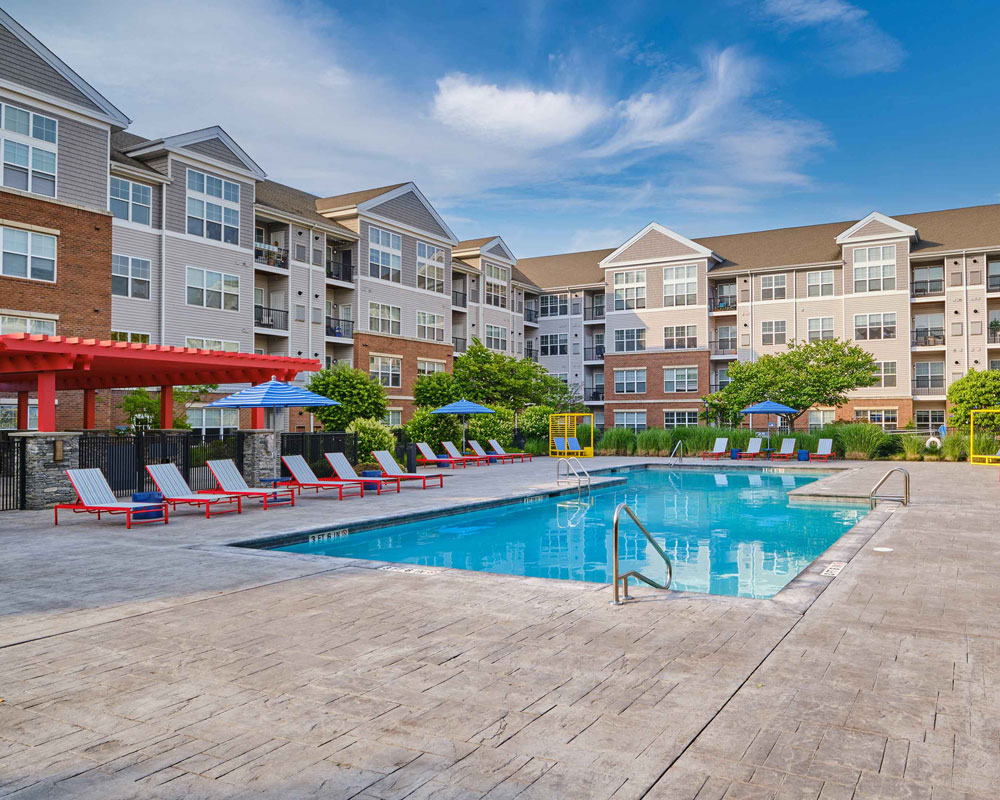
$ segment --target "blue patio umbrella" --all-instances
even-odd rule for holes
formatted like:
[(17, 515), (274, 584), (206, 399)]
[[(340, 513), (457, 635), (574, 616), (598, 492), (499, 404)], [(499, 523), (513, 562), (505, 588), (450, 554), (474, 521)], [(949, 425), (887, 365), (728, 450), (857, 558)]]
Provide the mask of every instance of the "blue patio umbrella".
[[(279, 408), (333, 406), (341, 405), (339, 402), (300, 387), (280, 381), (273, 377), (269, 381), (244, 389), (209, 403), (209, 407), (236, 408)], [(264, 419), (251, 423), (263, 425)]]
[(468, 415), (477, 414), (491, 414), (495, 413), (493, 410), (474, 402), (462, 399), (432, 411), (433, 414), (454, 414), (462, 416), (463, 428), (462, 450), (463, 454), (465, 450), (466, 434), (466, 423)]
[[(752, 428), (752, 414), (782, 415), (797, 414), (798, 410), (777, 402), (768, 400), (750, 406), (740, 411), (740, 413), (746, 415), (751, 415), (751, 430)], [(767, 430), (768, 440), (770, 439), (770, 430)]]

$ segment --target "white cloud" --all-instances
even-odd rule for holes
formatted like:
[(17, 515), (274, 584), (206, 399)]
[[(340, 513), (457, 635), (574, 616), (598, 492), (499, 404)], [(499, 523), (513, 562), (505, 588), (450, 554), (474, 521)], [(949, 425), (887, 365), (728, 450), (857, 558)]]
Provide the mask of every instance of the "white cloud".
[(784, 28), (791, 30), (815, 28), (818, 37), (826, 41), (830, 49), (827, 59), (832, 68), (849, 75), (893, 71), (899, 67), (905, 55), (902, 45), (895, 39), (883, 31), (870, 17), (868, 11), (843, 0), (763, 0), (763, 11)]

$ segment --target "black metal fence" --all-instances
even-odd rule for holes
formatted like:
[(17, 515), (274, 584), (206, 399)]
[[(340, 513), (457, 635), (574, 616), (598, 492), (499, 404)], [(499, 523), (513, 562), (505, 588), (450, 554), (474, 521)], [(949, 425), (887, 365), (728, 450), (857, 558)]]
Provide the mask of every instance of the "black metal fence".
[(100, 468), (115, 494), (124, 497), (140, 491), (155, 491), (156, 487), (145, 468), (147, 464), (175, 463), (193, 491), (214, 488), (215, 482), (206, 464), (207, 460), (231, 458), (242, 472), (244, 436), (242, 432), (220, 435), (206, 436), (190, 431), (139, 431), (128, 435), (118, 435), (102, 432), (87, 433), (80, 438), (80, 468)]
[(0, 439), (0, 510), (20, 510), (25, 508), (26, 471), (25, 466), (25, 449), (26, 441), (22, 438), (11, 438), (3, 435)]
[[(331, 477), (332, 469), (324, 454), (328, 452), (337, 452), (344, 453), (349, 462), (353, 465), (358, 463), (358, 442), (357, 433), (339, 432), (294, 432), (281, 434), (281, 456), (302, 455), (318, 478)], [(282, 462), (281, 468), (283, 477), (289, 474)]]

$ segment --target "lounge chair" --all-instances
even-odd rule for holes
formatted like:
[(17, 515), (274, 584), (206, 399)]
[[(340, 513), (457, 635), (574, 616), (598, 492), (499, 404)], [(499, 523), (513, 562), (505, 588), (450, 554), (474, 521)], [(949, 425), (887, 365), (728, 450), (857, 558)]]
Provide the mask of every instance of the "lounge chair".
[(496, 439), (489, 439), (488, 442), (491, 446), (496, 454), (501, 456), (520, 457), (522, 462), (526, 457), (529, 461), (533, 460), (533, 455), (530, 453), (521, 452), (517, 453), (507, 453)]
[[(295, 489), (290, 487), (280, 488), (276, 486), (272, 489), (252, 488), (248, 486), (232, 459), (223, 459), (219, 460), (208, 460), (206, 463), (216, 480), (218, 487), (216, 493), (242, 497), (257, 498), (262, 499), (264, 511), (271, 505), (295, 504)], [(279, 499), (287, 495), (288, 500)]]
[(772, 460), (788, 460), (797, 456), (796, 449), (797, 441), (793, 438), (787, 437), (782, 440), (780, 449), (772, 453)]
[(99, 520), (102, 514), (125, 514), (127, 530), (131, 528), (133, 523), (142, 524), (161, 521), (159, 517), (147, 519), (135, 519), (134, 514), (138, 512), (162, 511), (162, 523), (168, 524), (168, 506), (166, 502), (137, 502), (121, 501), (116, 498), (100, 469), (94, 468), (66, 470), (67, 475), (77, 495), (77, 503), (54, 505), (54, 524), (58, 526), (58, 510), (68, 509), (78, 513), (96, 513)]
[(442, 473), (430, 474), (412, 474), (403, 472), (402, 470), (389, 451), (382, 450), (380, 451), (372, 451), (373, 456), (382, 468), (384, 477), (396, 478), (401, 481), (422, 481), (422, 488), (427, 489), (427, 481), (437, 479), (439, 482), (439, 486), (443, 488), (443, 480), (444, 476)]
[(746, 450), (737, 452), (738, 460), (746, 458), (752, 460), (762, 455), (761, 448), (763, 440), (759, 437), (755, 437), (750, 439)]
[(554, 437), (555, 450), (564, 456), (583, 456), (585, 454), (576, 437), (571, 437), (567, 438), (561, 437)]
[(820, 439), (818, 443), (817, 452), (810, 454), (810, 460), (815, 460), (826, 461), (837, 458), (836, 457), (832, 450), (832, 439), (826, 438), (828, 439)]
[(710, 458), (719, 459), (727, 452), (728, 442), (728, 438), (723, 437), (716, 438), (713, 450), (709, 451), (703, 451), (701, 455), (702, 458)]
[(360, 484), (346, 483), (335, 478), (325, 479), (319, 479), (309, 465), (301, 455), (282, 456), (283, 462), (291, 474), (292, 478), (288, 485), (295, 487), (300, 493), (304, 489), (312, 489), (317, 492), (337, 489), (339, 499), (343, 500), (345, 487), (352, 487), (358, 489), (358, 496), (364, 497), (364, 487)]
[(468, 440), (469, 445), (477, 456), (488, 459), (492, 458), (500, 462), (501, 464), (506, 462), (508, 459), (512, 462), (515, 460), (513, 456), (502, 455), (498, 453), (488, 454), (478, 442), (477, 440)]
[(484, 464), (489, 465), (489, 457), (477, 455), (469, 456), (463, 455), (451, 441), (443, 441), (442, 445), (445, 449), (450, 457), (454, 459), (463, 459), (468, 463), (472, 463), (477, 466)]
[(467, 460), (463, 458), (454, 458), (450, 456), (438, 457), (426, 442), (418, 442), (416, 445), (420, 455), (417, 460), (418, 465), (427, 465), (445, 468), (454, 468), (457, 466), (467, 467)]
[(171, 463), (146, 465), (146, 468), (157, 487), (162, 494), (165, 502), (170, 504), (171, 508), (176, 510), (177, 505), (205, 506), (205, 518), (211, 518), (213, 506), (237, 504), (235, 508), (215, 509), (216, 514), (236, 512), (241, 513), (243, 497), (212, 492), (195, 493), (189, 486), (175, 464)]
[(358, 483), (376, 486), (376, 493), (380, 494), (383, 489), (395, 486), (397, 493), (401, 490), (401, 482), (399, 478), (389, 477), (359, 477), (343, 453), (324, 453), (338, 479), (348, 484)]

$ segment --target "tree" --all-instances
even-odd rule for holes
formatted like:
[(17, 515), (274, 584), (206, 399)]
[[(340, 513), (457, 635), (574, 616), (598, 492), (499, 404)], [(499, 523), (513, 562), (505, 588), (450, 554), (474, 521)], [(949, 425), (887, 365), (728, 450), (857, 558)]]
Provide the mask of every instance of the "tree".
[[(950, 421), (953, 426), (966, 427), (970, 424), (970, 412), (975, 409), (1000, 408), (1000, 371), (994, 370), (978, 371), (973, 369), (965, 376), (948, 387), (947, 398), (951, 408)], [(982, 425), (983, 430), (996, 431), (1000, 426), (1000, 414), (977, 415), (976, 424), (977, 431)]]
[(454, 385), (458, 397), (486, 405), (495, 404), (519, 411), (530, 405), (547, 404), (563, 410), (569, 410), (577, 404), (573, 390), (538, 364), (528, 359), (519, 359), (489, 350), (477, 339), (473, 339), (473, 343), (465, 354), (455, 359), (453, 367)]
[[(145, 388), (137, 388), (131, 390), (124, 395), (118, 407), (129, 420), (129, 425), (134, 428), (148, 428), (158, 424), (160, 417), (160, 395), (154, 395)], [(175, 429), (186, 429), (190, 427), (187, 421), (187, 411), (195, 403), (200, 401), (204, 395), (217, 391), (218, 384), (174, 386), (173, 397), (175, 407), (180, 406), (179, 412), (174, 415), (172, 424)]]
[(342, 405), (318, 407), (307, 409), (321, 420), (325, 430), (343, 431), (353, 420), (361, 418), (381, 420), (386, 416), (387, 402), (385, 390), (381, 385), (371, 379), (367, 373), (344, 364), (339, 364), (314, 374), (308, 386), (308, 390), (337, 401)]
[(723, 389), (704, 398), (706, 405), (705, 417), (711, 421), (718, 420), (735, 425), (741, 422), (743, 408), (767, 400), (783, 403), (799, 412), (788, 416), (791, 423), (814, 405), (838, 407), (847, 402), (849, 392), (855, 389), (873, 385), (878, 379), (876, 362), (871, 354), (859, 346), (837, 339), (806, 342), (791, 342), (785, 352), (765, 355), (754, 361), (737, 361), (730, 364), (728, 374), (731, 382)]
[(421, 408), (435, 409), (461, 399), (457, 393), (453, 373), (437, 372), (427, 375), (418, 376), (414, 386), (414, 403)]

